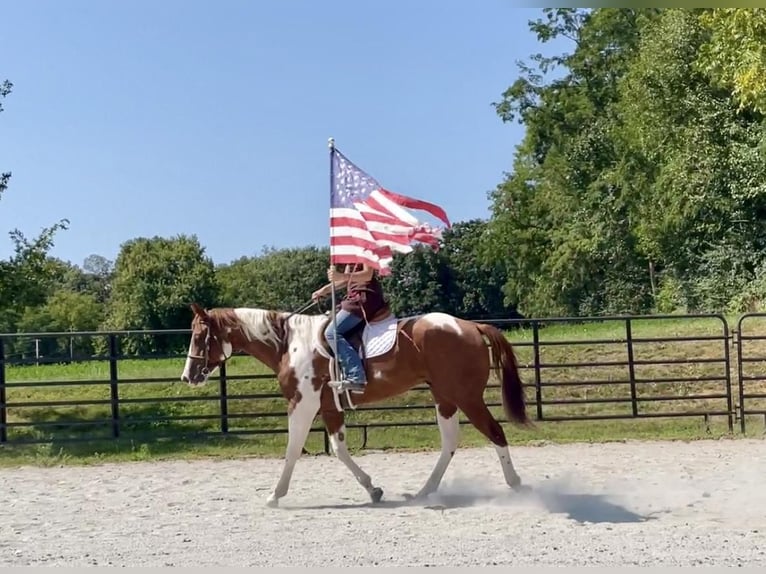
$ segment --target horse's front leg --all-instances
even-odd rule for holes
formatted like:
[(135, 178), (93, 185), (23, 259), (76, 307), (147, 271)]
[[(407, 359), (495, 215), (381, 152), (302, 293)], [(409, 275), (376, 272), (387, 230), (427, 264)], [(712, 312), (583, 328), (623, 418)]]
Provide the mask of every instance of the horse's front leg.
[(293, 403), (293, 407), (288, 415), (288, 443), (286, 449), (284, 465), (281, 475), (273, 492), (267, 500), (267, 505), (271, 507), (277, 507), (279, 499), (287, 494), (292, 474), (296, 463), (301, 455), (314, 418), (319, 409), (318, 396), (302, 396), (297, 403)]
[(372, 502), (376, 503), (380, 501), (383, 495), (383, 490), (379, 487), (374, 486), (370, 476), (359, 467), (352, 458), (348, 450), (346, 442), (346, 430), (344, 422), (344, 413), (336, 410), (331, 406), (323, 404), (321, 415), (326, 426), (332, 448), (337, 457), (352, 473), (361, 486), (363, 486), (371, 498)]

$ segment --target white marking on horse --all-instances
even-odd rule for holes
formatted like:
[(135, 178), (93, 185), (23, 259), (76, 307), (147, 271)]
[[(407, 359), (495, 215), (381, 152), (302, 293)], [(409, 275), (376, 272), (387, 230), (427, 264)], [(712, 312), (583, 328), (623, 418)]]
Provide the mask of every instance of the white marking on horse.
[(232, 355), (233, 348), (232, 344), (228, 341), (222, 341), (222, 353), (220, 357), (220, 361), (224, 361)]
[(314, 373), (312, 346), (312, 334), (311, 330), (317, 321), (303, 321), (294, 316), (288, 320), (291, 335), (287, 345), (289, 352), (289, 364), (297, 380), (296, 397), (293, 410), (288, 416), (288, 441), (283, 469), (274, 491), (267, 500), (268, 505), (274, 507), (278, 505), (278, 500), (287, 494), (295, 465), (300, 457), (313, 421), (320, 407), (320, 391), (315, 390), (313, 386)]
[(521, 483), (521, 479), (515, 469), (510, 455), (509, 446), (504, 446), (494, 445), (497, 454), (500, 461), (503, 472), (506, 482), (510, 487), (515, 489), (519, 487)]
[(458, 323), (454, 317), (445, 313), (436, 312), (426, 314), (423, 318), (436, 327), (445, 329), (450, 328), (454, 330), (458, 335), (462, 332)]
[(363, 486), (374, 501), (379, 501), (383, 493), (381, 489), (373, 485), (371, 477), (360, 468), (351, 457), (345, 440), (346, 428), (344, 423), (339, 429), (337, 433), (330, 435), (330, 441), (332, 449), (337, 457), (352, 473), (360, 485)]
[(459, 416), (457, 410), (451, 417), (447, 418), (443, 417), (439, 411), (439, 406), (437, 403), (436, 408), (437, 421), (441, 437), (441, 450), (439, 458), (428, 479), (416, 496), (421, 497), (425, 496), (437, 490), (458, 446), (459, 438)]
[(256, 340), (271, 344), (276, 348), (279, 343), (279, 337), (273, 325), (269, 319), (269, 312), (263, 309), (243, 308), (236, 308), (232, 311), (237, 315), (242, 326), (242, 330), (249, 341)]
[(190, 342), (188, 350), (184, 368), (181, 377), (181, 381), (190, 381), (191, 375), (191, 368), (192, 360), (190, 356), (193, 350), (193, 338)]

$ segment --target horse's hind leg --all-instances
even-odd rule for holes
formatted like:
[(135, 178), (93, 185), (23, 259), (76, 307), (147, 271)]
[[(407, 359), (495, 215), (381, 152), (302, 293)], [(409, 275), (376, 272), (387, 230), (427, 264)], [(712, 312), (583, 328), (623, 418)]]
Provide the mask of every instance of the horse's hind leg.
[(436, 398), (436, 414), (441, 440), (441, 452), (433, 471), (422, 488), (417, 494), (416, 498), (424, 497), (437, 490), (458, 446), (459, 436), (459, 416), (457, 412), (457, 407), (453, 404)]
[(352, 458), (348, 450), (345, 438), (346, 430), (344, 422), (344, 413), (333, 410), (325, 410), (323, 407), (321, 414), (327, 429), (333, 451), (337, 457), (352, 473), (361, 486), (363, 486), (371, 498), (372, 502), (376, 503), (380, 501), (383, 495), (383, 490), (379, 487), (375, 487), (372, 483), (371, 477), (359, 467)]
[(512, 489), (518, 489), (521, 485), (521, 479), (515, 469), (511, 458), (507, 440), (502, 427), (490, 412), (483, 399), (474, 400), (458, 405), (474, 426), (492, 442), (498, 455), (506, 482)]

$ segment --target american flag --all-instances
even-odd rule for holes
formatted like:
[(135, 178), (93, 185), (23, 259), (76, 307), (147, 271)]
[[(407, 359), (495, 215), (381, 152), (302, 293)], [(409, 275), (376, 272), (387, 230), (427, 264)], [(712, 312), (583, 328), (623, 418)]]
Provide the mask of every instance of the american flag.
[(438, 218), (449, 228), (450, 223), (444, 210), (434, 204), (394, 193), (384, 188), (340, 153), (337, 149), (332, 148), (332, 179), (330, 219), (330, 264), (365, 263), (377, 270), (383, 275), (389, 274), (394, 252), (407, 253), (413, 250), (411, 242), (415, 241), (427, 244), (437, 250), (442, 230), (419, 221), (408, 209), (423, 210)]

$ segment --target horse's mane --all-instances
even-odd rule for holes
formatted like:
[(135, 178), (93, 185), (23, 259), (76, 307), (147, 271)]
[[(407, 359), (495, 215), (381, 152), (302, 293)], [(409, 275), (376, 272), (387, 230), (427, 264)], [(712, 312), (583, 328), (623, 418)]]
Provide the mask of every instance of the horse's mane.
[(206, 311), (210, 321), (217, 330), (220, 331), (227, 329), (237, 329), (241, 327), (241, 322), (232, 308), (213, 308)]
[(255, 308), (215, 308), (207, 311), (211, 323), (219, 332), (228, 329), (241, 331), (249, 341), (256, 340), (271, 344), (276, 348), (285, 345), (297, 336), (305, 345), (310, 346), (318, 326), (324, 317), (320, 315), (312, 315), (292, 314), (287, 312)]

